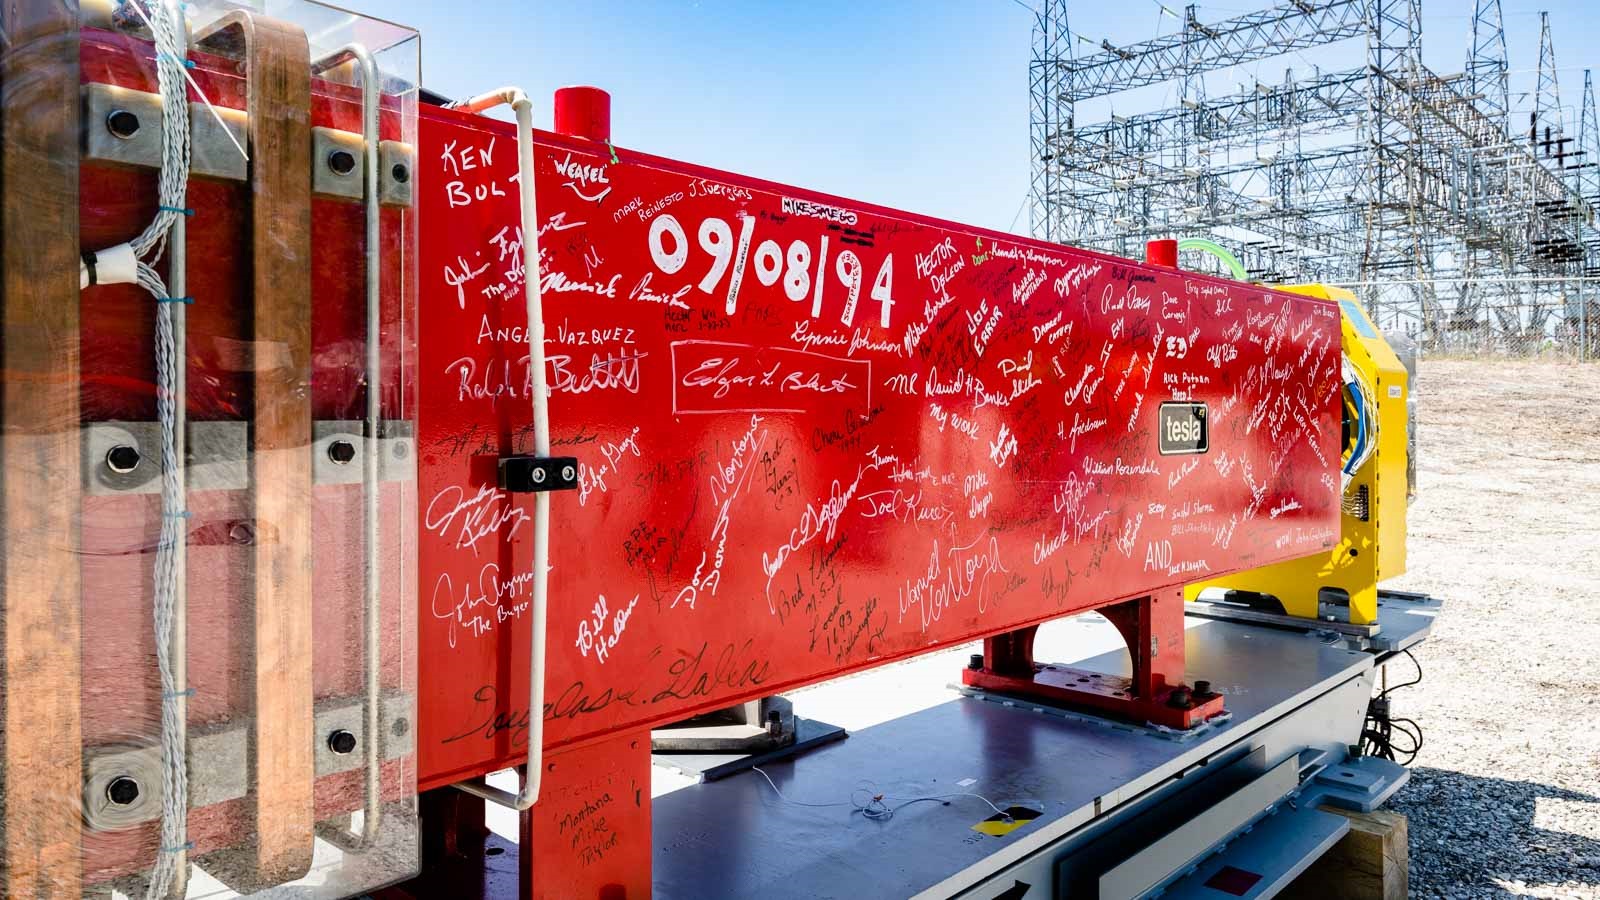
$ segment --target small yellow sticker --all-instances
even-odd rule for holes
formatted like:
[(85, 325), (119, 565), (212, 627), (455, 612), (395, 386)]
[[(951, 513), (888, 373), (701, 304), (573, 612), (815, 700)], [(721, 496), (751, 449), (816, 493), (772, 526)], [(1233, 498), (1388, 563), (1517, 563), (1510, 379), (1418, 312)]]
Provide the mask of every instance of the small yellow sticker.
[(1031, 808), (1019, 806), (1011, 806), (1005, 810), (1005, 815), (995, 814), (972, 826), (972, 830), (990, 836), (1004, 836), (1028, 824), (1040, 816), (1040, 812)]

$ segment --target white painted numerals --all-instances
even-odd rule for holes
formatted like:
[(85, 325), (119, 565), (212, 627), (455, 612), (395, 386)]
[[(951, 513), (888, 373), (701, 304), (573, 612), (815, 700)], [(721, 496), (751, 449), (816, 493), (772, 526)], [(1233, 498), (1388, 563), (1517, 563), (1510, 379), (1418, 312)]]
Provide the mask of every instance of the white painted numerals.
[(860, 293), (862, 277), (860, 260), (853, 251), (846, 249), (839, 254), (836, 261), (836, 274), (847, 290), (847, 299), (841, 315), (841, 324), (852, 325)]
[(787, 256), (787, 268), (783, 283), (785, 293), (789, 300), (797, 302), (804, 300), (810, 290), (809, 268), (811, 260), (811, 252), (809, 246), (802, 241), (796, 240), (789, 246)]
[(719, 218), (712, 217), (702, 221), (698, 235), (700, 247), (712, 256), (712, 266), (699, 283), (699, 290), (711, 295), (727, 270), (733, 253), (732, 234), (727, 222)]
[[(769, 288), (781, 283), (784, 294), (792, 303), (811, 298), (811, 317), (821, 317), (829, 251), (829, 235), (819, 235), (816, 250), (804, 240), (793, 240), (785, 249), (775, 239), (762, 240), (751, 253), (756, 217), (740, 213), (738, 240), (727, 220), (711, 216), (700, 222), (696, 231), (698, 247), (710, 258), (710, 265), (697, 284), (699, 291), (713, 296), (727, 277), (725, 311), (731, 315), (736, 311), (742, 283), (753, 262), (755, 277), (761, 286)], [(687, 265), (689, 242), (685, 229), (671, 213), (658, 215), (650, 224), (648, 240), (652, 261), (663, 274), (675, 275)], [(865, 266), (856, 252), (844, 248), (832, 261), (832, 270), (847, 294), (839, 316), (841, 324), (853, 325), (865, 279)], [(880, 305), (879, 325), (886, 328), (890, 326), (892, 300), (893, 254), (885, 256), (872, 282), (869, 297)]]
[(887, 328), (890, 322), (891, 308), (894, 302), (891, 296), (892, 284), (892, 266), (893, 258), (891, 254), (886, 256), (874, 281), (870, 297), (880, 303), (880, 326)]
[[(675, 274), (683, 268), (687, 260), (688, 252), (688, 241), (685, 232), (674, 216), (664, 213), (652, 222), (649, 231), (649, 247), (653, 261), (662, 272), (669, 275)], [(669, 235), (673, 240), (673, 248), (670, 253), (665, 249), (664, 238)]]
[(771, 287), (777, 282), (782, 272), (784, 261), (781, 249), (776, 241), (770, 240), (764, 240), (756, 250), (755, 262), (756, 273), (759, 283), (766, 287)]

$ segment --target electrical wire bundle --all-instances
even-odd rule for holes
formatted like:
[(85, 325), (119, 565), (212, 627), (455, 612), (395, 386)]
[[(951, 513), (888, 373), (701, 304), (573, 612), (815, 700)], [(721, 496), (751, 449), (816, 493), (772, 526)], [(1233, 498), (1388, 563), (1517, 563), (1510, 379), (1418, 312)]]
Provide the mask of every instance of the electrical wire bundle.
[(1414, 720), (1407, 718), (1394, 718), (1391, 714), (1392, 707), (1389, 695), (1395, 690), (1421, 684), (1423, 673), (1420, 664), (1408, 649), (1403, 652), (1418, 669), (1414, 679), (1392, 686), (1386, 686), (1370, 700), (1361, 739), (1361, 754), (1391, 761), (1408, 766), (1415, 760), (1424, 743), (1422, 729)]
[(1341, 492), (1347, 492), (1354, 475), (1372, 456), (1377, 446), (1377, 405), (1372, 388), (1358, 369), (1346, 355), (1341, 362), (1341, 377), (1347, 408), (1353, 430), (1349, 456), (1341, 465)]
[(872, 782), (863, 781), (853, 790), (848, 802), (812, 803), (794, 800), (786, 796), (760, 767), (751, 767), (763, 777), (781, 801), (792, 805), (816, 808), (826, 808), (850, 806), (866, 818), (879, 821), (889, 821), (898, 810), (917, 803), (926, 802), (939, 802), (943, 805), (949, 805), (952, 799), (963, 797), (975, 798), (987, 805), (1006, 822), (1013, 821), (1012, 816), (981, 795), (969, 792), (962, 792), (914, 797), (893, 797), (880, 792)]
[(162, 156), (158, 179), (159, 204), (155, 216), (137, 236), (122, 245), (84, 254), (80, 267), (80, 287), (86, 289), (97, 284), (136, 283), (154, 298), (156, 327), (157, 413), (161, 431), (161, 528), (153, 572), (154, 594), (152, 618), (162, 691), (161, 724), (162, 804), (160, 850), (145, 893), (150, 900), (182, 892), (188, 876), (180, 869), (190, 844), (187, 837), (188, 796), (185, 721), (180, 709), (189, 691), (178, 689), (172, 647), (179, 587), (181, 548), (187, 532), (184, 492), (180, 474), (179, 413), (174, 403), (183, 362), (174, 328), (175, 304), (191, 303), (190, 297), (172, 296), (157, 267), (166, 250), (170, 233), (190, 211), (186, 207), (190, 162), (190, 144), (187, 59), (187, 26), (178, 0), (132, 0), (118, 7), (117, 15), (132, 25), (143, 25), (151, 35), (162, 114)]

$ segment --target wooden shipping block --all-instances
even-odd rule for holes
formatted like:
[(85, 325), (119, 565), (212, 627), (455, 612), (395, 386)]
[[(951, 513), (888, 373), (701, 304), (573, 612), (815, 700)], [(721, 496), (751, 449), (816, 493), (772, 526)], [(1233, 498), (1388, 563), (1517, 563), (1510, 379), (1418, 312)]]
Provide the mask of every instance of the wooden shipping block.
[(253, 402), (251, 455), (254, 514), (258, 524), (254, 579), (253, 731), (250, 745), (251, 791), (254, 857), (235, 881), (257, 888), (302, 878), (310, 868), (313, 847), (314, 785), (311, 495), (312, 491), (311, 333), (310, 62), (306, 34), (292, 24), (238, 10), (219, 18), (198, 41), (243, 57), (247, 79), (253, 312)]
[(65, 898), (81, 896), (81, 622), (79, 524), (81, 518), (78, 239), (79, 36), (75, 5), (48, 0), (6, 0), (0, 4), (0, 206), (0, 371), (0, 647), (0, 897)]
[(1290, 900), (1311, 900), (1316, 897), (1331, 900), (1404, 900), (1408, 895), (1408, 841), (1407, 818), (1402, 814), (1385, 810), (1363, 813), (1322, 806), (1323, 811), (1344, 816), (1350, 820), (1350, 829), (1344, 838), (1309, 868), (1279, 896)]

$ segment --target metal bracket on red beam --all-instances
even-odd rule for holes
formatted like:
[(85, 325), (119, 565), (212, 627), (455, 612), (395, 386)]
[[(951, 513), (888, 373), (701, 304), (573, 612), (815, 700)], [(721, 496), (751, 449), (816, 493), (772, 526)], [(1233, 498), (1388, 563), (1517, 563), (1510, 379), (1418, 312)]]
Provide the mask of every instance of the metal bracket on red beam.
[(535, 493), (577, 489), (579, 485), (577, 474), (578, 461), (576, 457), (542, 457), (527, 455), (501, 457), (499, 464), (499, 487), (509, 493)]

